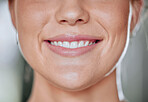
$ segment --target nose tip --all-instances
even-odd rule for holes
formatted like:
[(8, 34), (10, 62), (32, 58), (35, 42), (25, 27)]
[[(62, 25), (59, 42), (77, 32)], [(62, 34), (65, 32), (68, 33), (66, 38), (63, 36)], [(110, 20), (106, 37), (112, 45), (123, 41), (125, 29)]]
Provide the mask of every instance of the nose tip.
[(70, 25), (83, 24), (87, 23), (89, 19), (89, 15), (88, 15), (87, 11), (86, 11), (80, 7), (78, 6), (74, 6), (72, 7), (67, 7), (66, 9), (66, 7), (59, 10), (56, 14), (56, 19), (59, 24), (63, 24), (63, 25), (67, 24)]

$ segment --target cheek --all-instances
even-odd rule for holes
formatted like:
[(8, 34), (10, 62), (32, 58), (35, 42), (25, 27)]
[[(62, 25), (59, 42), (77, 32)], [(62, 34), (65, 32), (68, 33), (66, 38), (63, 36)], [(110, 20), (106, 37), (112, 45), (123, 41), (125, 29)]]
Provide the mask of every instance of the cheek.
[[(127, 7), (118, 7), (118, 10), (116, 7), (112, 7), (108, 8), (108, 6), (106, 9), (99, 7), (95, 7), (98, 9), (92, 9), (91, 14), (92, 12), (92, 16), (97, 22), (97, 23), (103, 27), (107, 33), (103, 46), (102, 52), (98, 58), (96, 59), (102, 63), (98, 63), (98, 64), (102, 69), (103, 67), (102, 73), (106, 73), (107, 72), (112, 68), (113, 68), (115, 64), (116, 64), (122, 53), (125, 46), (127, 33), (127, 27), (128, 21), (129, 7), (127, 2)], [(100, 69), (97, 69), (96, 73), (100, 71)], [(109, 12), (111, 11), (107, 9), (111, 9), (112, 11), (113, 12)]]
[(39, 34), (41, 31), (43, 27), (46, 23), (48, 19), (45, 13), (41, 10), (36, 10), (29, 8), (24, 9), (26, 10), (18, 10), (17, 17), (18, 19), (17, 20), (18, 28), (19, 32), (22, 32), (26, 34), (27, 35), (35, 34)]
[[(19, 6), (17, 8), (16, 19), (17, 17), (17, 29), (19, 34), (19, 38), (22, 49), (23, 52), (27, 61), (32, 65), (36, 66), (39, 64), (34, 62), (37, 62), (41, 63), (42, 58), (41, 53), (41, 37), (41, 33), (46, 24), (51, 18), (50, 18), (51, 13), (46, 7), (40, 6), (36, 4), (26, 4), (25, 3), (25, 1), (21, 1)], [(24, 5), (21, 4), (24, 3)], [(27, 7), (25, 6), (26, 5), (27, 5)], [(36, 68), (35, 66), (34, 68)]]
[[(105, 9), (101, 8), (96, 9), (98, 10), (92, 9), (91, 14), (92, 12), (92, 18), (94, 18), (97, 22), (100, 25), (105, 29), (108, 34), (108, 35), (112, 35), (109, 33), (117, 34), (115, 33), (123, 32), (126, 28), (127, 24), (128, 14), (129, 11), (128, 6), (126, 7), (122, 8), (124, 7), (117, 8), (119, 9), (115, 8), (111, 9), (112, 8), (110, 7)], [(113, 11), (111, 13), (110, 10), (107, 9), (110, 9)]]

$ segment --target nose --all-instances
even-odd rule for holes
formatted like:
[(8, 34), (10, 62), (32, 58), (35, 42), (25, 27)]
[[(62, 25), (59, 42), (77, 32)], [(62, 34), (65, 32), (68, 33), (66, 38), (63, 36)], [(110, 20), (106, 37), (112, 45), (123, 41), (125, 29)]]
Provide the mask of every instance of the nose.
[[(63, 4), (56, 13), (56, 19), (59, 24), (65, 25), (69, 25), (73, 26), (77, 24), (84, 24), (88, 22), (89, 20), (89, 15), (87, 11), (82, 8), (78, 2), (75, 2), (78, 0), (73, 0), (74, 1), (72, 2)], [(69, 0), (71, 1), (73, 1), (71, 0)]]

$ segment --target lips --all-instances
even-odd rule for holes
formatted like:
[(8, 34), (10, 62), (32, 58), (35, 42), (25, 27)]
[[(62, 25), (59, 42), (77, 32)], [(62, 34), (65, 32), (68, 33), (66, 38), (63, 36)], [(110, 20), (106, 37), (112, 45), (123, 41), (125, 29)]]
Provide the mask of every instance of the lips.
[(68, 57), (70, 57), (79, 56), (89, 52), (92, 50), (99, 44), (103, 41), (103, 38), (102, 37), (98, 37), (86, 35), (72, 35), (68, 34), (70, 35), (62, 35), (47, 39), (48, 40), (44, 40), (44, 41), (49, 49), (50, 50), (57, 54), (61, 56)]

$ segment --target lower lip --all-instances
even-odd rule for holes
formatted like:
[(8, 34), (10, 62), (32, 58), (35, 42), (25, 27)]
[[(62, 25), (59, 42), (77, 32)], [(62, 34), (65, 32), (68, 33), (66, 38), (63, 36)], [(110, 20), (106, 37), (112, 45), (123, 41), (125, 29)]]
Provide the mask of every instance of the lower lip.
[(102, 41), (99, 42), (93, 45), (89, 46), (82, 47), (71, 49), (58, 46), (51, 45), (48, 41), (45, 41), (46, 44), (49, 49), (55, 53), (62, 56), (67, 57), (73, 57), (82, 55), (89, 52), (94, 49), (97, 45), (101, 43)]

